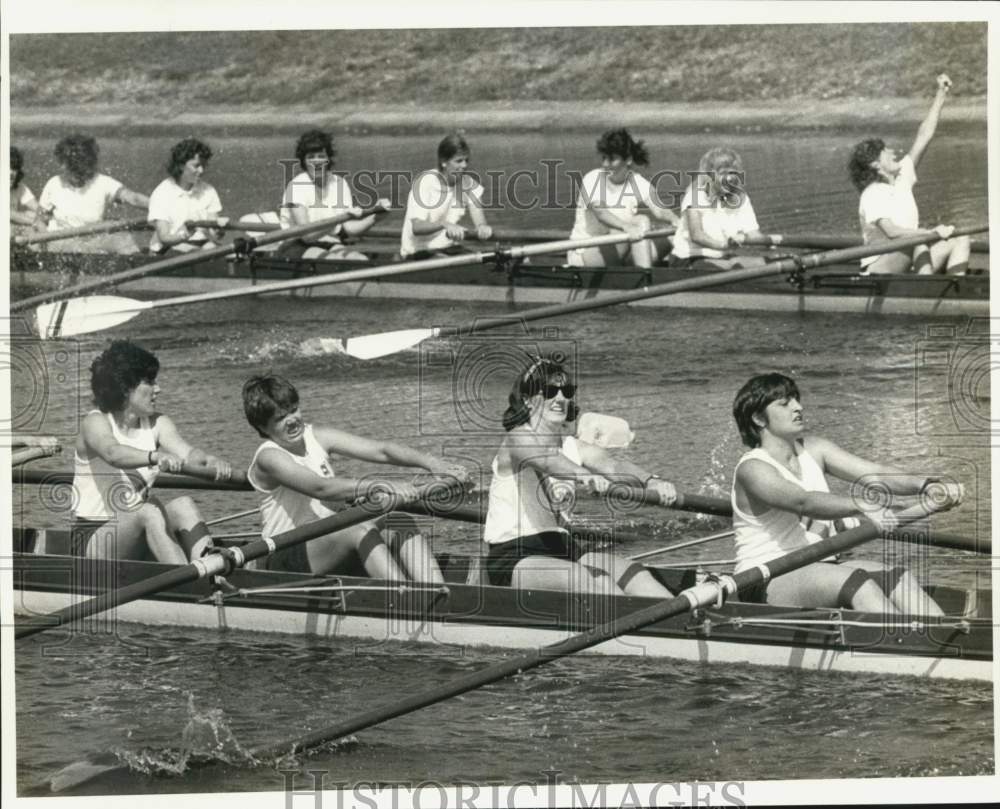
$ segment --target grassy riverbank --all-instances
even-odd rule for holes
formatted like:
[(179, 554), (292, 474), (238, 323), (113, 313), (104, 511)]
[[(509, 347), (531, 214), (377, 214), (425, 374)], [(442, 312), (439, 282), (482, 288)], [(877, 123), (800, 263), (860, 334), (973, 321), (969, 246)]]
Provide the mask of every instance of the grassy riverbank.
[(955, 97), (946, 108), (944, 124), (982, 126), (985, 120), (986, 25), (976, 23), (537, 29), (495, 29), (19, 35), (11, 38), (11, 109), (15, 130), (71, 126), (158, 128), (179, 127), (296, 129), (315, 119), (356, 131), (535, 128), (589, 128), (624, 120), (632, 125), (692, 131), (733, 126), (750, 131), (790, 126), (808, 128), (913, 125), (927, 109), (936, 72), (947, 70), (955, 82)]

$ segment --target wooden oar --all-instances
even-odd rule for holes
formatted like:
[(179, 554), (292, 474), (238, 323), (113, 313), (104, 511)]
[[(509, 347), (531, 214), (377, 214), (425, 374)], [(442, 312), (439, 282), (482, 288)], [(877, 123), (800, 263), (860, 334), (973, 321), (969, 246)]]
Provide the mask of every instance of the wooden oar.
[[(494, 228), (489, 239), (483, 241), (528, 242), (552, 241), (566, 238), (568, 229)], [(278, 222), (250, 222), (239, 219), (231, 219), (228, 223), (221, 226), (214, 220), (194, 220), (187, 223), (192, 228), (213, 228), (232, 231), (247, 232), (269, 232), (281, 228)], [(376, 225), (354, 238), (362, 242), (365, 238), (388, 239), (399, 240), (402, 228)], [(467, 228), (466, 241), (478, 241), (475, 228)]]
[[(801, 248), (817, 250), (842, 249), (860, 246), (864, 243), (857, 236), (807, 233), (801, 234), (764, 234), (760, 237), (748, 237), (744, 244), (751, 246), (775, 246)], [(973, 240), (971, 244), (972, 252), (989, 254), (989, 242), (985, 240)]]
[[(381, 504), (369, 502), (267, 539), (256, 539), (238, 548), (232, 548), (226, 553), (211, 553), (198, 560), (142, 581), (102, 594), (82, 603), (73, 605), (46, 615), (31, 619), (33, 623), (17, 626), (14, 638), (21, 639), (51, 629), (62, 627), (91, 616), (156, 593), (214, 575), (224, 575), (250, 561), (369, 520), (394, 510), (400, 504), (393, 498), (386, 498), (386, 502)], [(421, 489), (416, 500), (447, 497), (452, 489), (438, 484), (432, 484)]]
[[(880, 533), (874, 524), (868, 524), (792, 552), (768, 563), (717, 581), (708, 581), (685, 590), (679, 595), (551, 645), (529, 651), (441, 685), (363, 713), (329, 727), (300, 736), (253, 749), (251, 753), (254, 758), (265, 759), (304, 751), (467, 692), (540, 666), (656, 623), (718, 602), (723, 598), (818, 561), (830, 555), (844, 551), (875, 538)], [(897, 514), (900, 528), (927, 517), (929, 512), (920, 505)]]
[(130, 219), (105, 221), (57, 231), (32, 233), (25, 236), (16, 237), (16, 243), (25, 245), (40, 244), (77, 237), (112, 233), (127, 230), (142, 229), (148, 227), (147, 217), (143, 216)]
[[(116, 296), (89, 296), (39, 306), (34, 319), (40, 335), (43, 339), (73, 336), (111, 328), (131, 320), (143, 311), (288, 291), (319, 286), (392, 277), (400, 275), (494, 261), (500, 258), (516, 259), (538, 255), (564, 252), (571, 249), (640, 240), (625, 234), (610, 234), (583, 240), (564, 240), (517, 247), (498, 247), (492, 250), (414, 261), (400, 262), (291, 280), (150, 301), (142, 301)], [(666, 229), (643, 234), (642, 239), (668, 235), (674, 230)], [(262, 243), (266, 236), (257, 242)]]
[[(536, 320), (552, 318), (672, 294), (715, 287), (848, 261), (930, 243), (941, 239), (936, 233), (896, 240), (891, 244), (883, 244), (808, 254), (771, 263), (761, 267), (694, 274), (691, 278), (569, 303), (522, 310), (514, 314), (478, 319), (472, 323), (457, 327), (424, 327), (393, 331), (348, 338), (313, 338), (307, 341), (310, 346), (327, 353), (344, 353), (360, 359), (373, 359), (409, 349), (430, 338), (454, 337)], [(956, 230), (954, 235), (964, 235), (989, 230), (985, 224)]]
[[(71, 288), (39, 294), (11, 303), (10, 311), (20, 311), (39, 304), (76, 297), (82, 293), (105, 288), (153, 274), (176, 270), (217, 258), (223, 258), (233, 254), (235, 249), (232, 244), (213, 248), (193, 251), (85, 282)], [(343, 213), (323, 220), (263, 235), (251, 242), (248, 247), (254, 248), (326, 230), (355, 218), (349, 213)], [(384, 212), (388, 209), (381, 206), (361, 211), (361, 217)]]

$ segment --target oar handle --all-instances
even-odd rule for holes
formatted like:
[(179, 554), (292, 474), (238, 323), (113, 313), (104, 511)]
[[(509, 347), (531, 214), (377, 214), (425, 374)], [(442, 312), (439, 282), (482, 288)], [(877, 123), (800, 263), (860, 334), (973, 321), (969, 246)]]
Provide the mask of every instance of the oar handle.
[(26, 245), (46, 243), (75, 237), (105, 234), (127, 230), (148, 228), (149, 224), (145, 217), (137, 217), (132, 219), (102, 222), (65, 229), (57, 231), (33, 233), (18, 237), (17, 243)]

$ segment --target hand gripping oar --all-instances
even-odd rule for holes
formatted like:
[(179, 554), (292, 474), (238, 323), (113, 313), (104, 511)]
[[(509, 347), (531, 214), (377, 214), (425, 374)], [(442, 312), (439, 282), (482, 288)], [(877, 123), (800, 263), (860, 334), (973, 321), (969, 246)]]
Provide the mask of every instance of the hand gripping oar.
[(106, 221), (55, 231), (38, 232), (16, 237), (14, 241), (19, 245), (41, 244), (70, 238), (111, 233), (128, 230), (142, 229), (148, 227), (147, 217), (138, 217), (133, 219)]
[[(88, 281), (68, 289), (43, 293), (20, 300), (10, 305), (10, 311), (20, 311), (39, 304), (72, 298), (82, 293), (112, 286), (152, 274), (163, 273), (194, 265), (217, 258), (223, 258), (234, 253), (234, 245), (224, 245), (215, 248), (196, 250)], [(251, 241), (248, 245), (249, 249), (325, 230), (356, 218), (350, 213), (343, 213), (326, 219), (265, 234)], [(361, 217), (384, 212), (386, 208), (381, 205), (361, 211)], [(46, 324), (46, 330), (56, 327)]]
[[(62, 627), (85, 618), (165, 590), (215, 575), (225, 575), (248, 562), (386, 514), (398, 507), (398, 499), (386, 496), (383, 503), (368, 502), (270, 538), (253, 540), (245, 545), (213, 552), (193, 562), (170, 570), (164, 573), (46, 615), (31, 619), (32, 623), (16, 627), (15, 638), (20, 639), (51, 629)], [(415, 500), (447, 498), (455, 487), (435, 482), (422, 488)]]
[[(39, 306), (34, 317), (41, 338), (67, 337), (107, 329), (129, 321), (143, 311), (201, 303), (208, 301), (254, 296), (326, 285), (386, 278), (399, 275), (493, 261), (502, 258), (517, 259), (537, 255), (564, 252), (571, 249), (640, 240), (625, 234), (610, 234), (585, 240), (562, 240), (526, 246), (500, 247), (486, 251), (416, 261), (400, 262), (291, 280), (150, 301), (142, 301), (116, 296), (90, 296)], [(673, 229), (646, 232), (641, 239), (669, 235)], [(257, 243), (263, 243), (267, 237), (262, 237)]]
[[(857, 236), (825, 234), (803, 233), (801, 234), (763, 234), (759, 237), (749, 237), (742, 243), (746, 246), (762, 246), (766, 247), (775, 246), (801, 248), (817, 250), (842, 249), (861, 246), (863, 242)], [(989, 244), (987, 240), (974, 240), (971, 245), (972, 252), (989, 254)]]
[[(540, 319), (544, 319), (677, 293), (714, 287), (838, 263), (910, 248), (940, 240), (940, 236), (934, 233), (874, 245), (802, 255), (753, 268), (692, 274), (690, 278), (574, 302), (522, 310), (510, 315), (482, 318), (465, 326), (420, 328), (393, 331), (348, 338), (313, 338), (308, 343), (327, 353), (345, 353), (360, 359), (373, 359), (409, 349), (430, 338), (453, 337)], [(955, 230), (953, 235), (965, 235), (989, 230), (985, 224)]]
[[(576, 635), (556, 644), (545, 646), (500, 662), (447, 683), (369, 711), (329, 727), (304, 735), (254, 749), (250, 752), (256, 759), (265, 759), (306, 750), (506, 678), (543, 665), (666, 619), (717, 603), (726, 597), (870, 540), (879, 535), (879, 528), (870, 523), (800, 549), (767, 563), (731, 576), (725, 576), (696, 585), (677, 596)], [(899, 513), (897, 517), (901, 527), (925, 518), (931, 511), (921, 505)]]

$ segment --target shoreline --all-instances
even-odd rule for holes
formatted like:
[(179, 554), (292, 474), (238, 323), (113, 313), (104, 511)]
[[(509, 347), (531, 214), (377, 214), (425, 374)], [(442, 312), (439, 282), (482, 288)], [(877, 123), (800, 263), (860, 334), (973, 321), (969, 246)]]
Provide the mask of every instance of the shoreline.
[[(513, 101), (482, 103), (457, 109), (441, 105), (422, 106), (397, 104), (332, 105), (321, 110), (312, 107), (267, 105), (249, 112), (246, 107), (176, 108), (170, 105), (98, 106), (21, 107), (11, 101), (11, 134), (46, 134), (82, 129), (98, 133), (128, 132), (152, 134), (196, 129), (203, 132), (298, 132), (305, 126), (325, 126), (344, 133), (416, 134), (460, 129), (470, 132), (600, 131), (620, 124), (642, 132), (652, 130), (680, 133), (731, 131), (747, 134), (782, 131), (870, 130), (874, 132), (909, 132), (919, 125), (930, 104), (929, 98), (841, 99), (826, 100), (801, 98), (770, 105), (725, 102), (671, 103), (588, 101), (565, 102)], [(987, 119), (986, 97), (951, 99), (942, 112), (939, 133), (985, 134)]]

